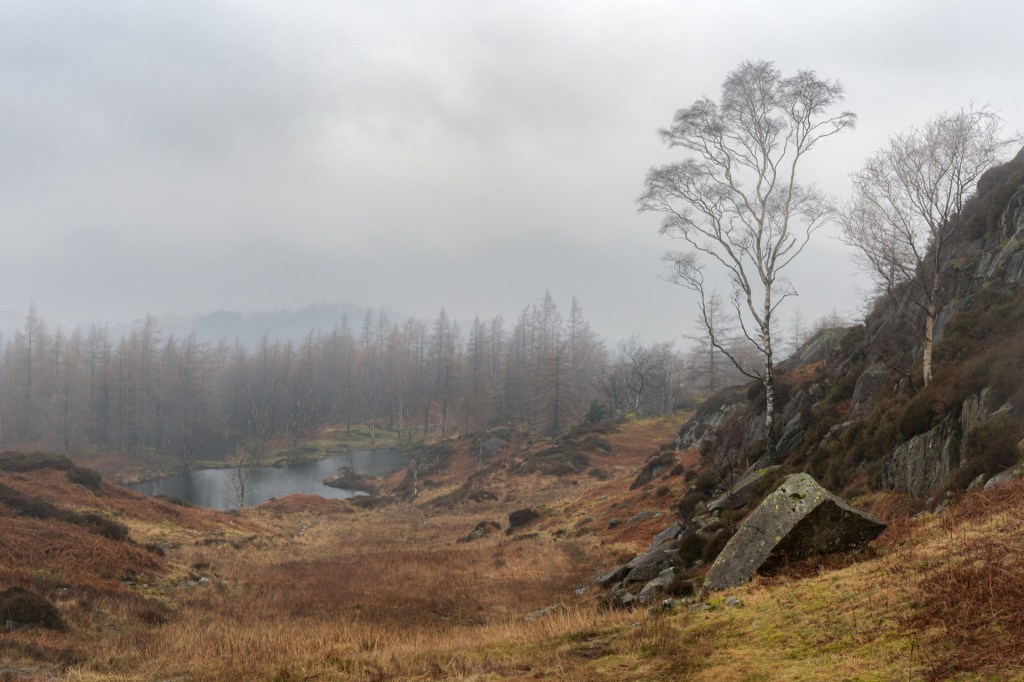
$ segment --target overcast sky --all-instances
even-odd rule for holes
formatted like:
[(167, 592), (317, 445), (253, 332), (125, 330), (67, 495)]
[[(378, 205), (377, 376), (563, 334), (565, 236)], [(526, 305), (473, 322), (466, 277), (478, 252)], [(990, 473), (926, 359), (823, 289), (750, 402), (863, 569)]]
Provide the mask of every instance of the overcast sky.
[[(693, 331), (694, 303), (689, 293), (663, 281), (662, 253), (675, 245), (657, 234), (658, 216), (635, 212), (647, 168), (673, 159), (656, 135), (676, 110), (703, 95), (717, 97), (723, 76), (745, 59), (773, 59), (785, 74), (806, 67), (846, 85), (846, 106), (860, 115), (855, 133), (823, 142), (807, 167), (810, 178), (838, 197), (848, 192), (848, 175), (895, 132), (972, 101), (1000, 110), (1010, 130), (1024, 128), (1024, 81), (1020, 66), (1024, 3), (867, 0), (840, 3), (815, 0), (735, 1), (395, 0), (177, 0), (173, 2), (2, 0), (0, 12), (0, 309), (23, 313), (33, 299), (44, 318), (63, 321), (128, 320), (152, 313), (297, 307), (316, 301), (348, 300), (430, 319), (443, 306), (458, 319), (504, 313), (508, 320), (549, 289), (565, 311), (574, 293), (594, 327), (613, 340), (638, 332), (646, 341), (678, 339)], [(830, 312), (853, 313), (857, 308), (857, 280), (848, 254), (829, 228), (789, 275), (801, 296), (786, 303), (809, 321)]]

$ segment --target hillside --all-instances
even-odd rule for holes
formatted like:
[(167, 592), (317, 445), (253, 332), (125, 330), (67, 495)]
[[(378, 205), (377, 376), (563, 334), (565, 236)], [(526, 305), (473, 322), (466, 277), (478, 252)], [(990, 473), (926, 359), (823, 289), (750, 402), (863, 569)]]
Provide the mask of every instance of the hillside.
[[(55, 605), (66, 630), (11, 625), (1, 639), (0, 673), (13, 680), (197, 680), (574, 679), (578, 680), (945, 679), (956, 670), (987, 671), (1004, 679), (1017, 672), (1024, 640), (1020, 548), (1024, 546), (1024, 485), (1018, 483), (960, 498), (941, 516), (908, 517), (912, 505), (905, 496), (878, 492), (860, 501), (891, 525), (867, 552), (806, 562), (705, 601), (684, 599), (667, 608), (610, 609), (592, 579), (605, 568), (646, 549), (652, 536), (674, 517), (668, 506), (683, 492), (697, 453), (661, 451), (675, 462), (641, 485), (634, 485), (652, 454), (679, 429), (678, 419), (630, 422), (569, 437), (555, 454), (549, 444), (510, 446), (482, 463), (473, 441), (450, 442), (446, 466), (425, 477), (419, 496), (378, 506), (295, 495), (233, 514), (191, 509), (141, 496), (67, 467), (61, 458), (7, 456), (0, 485), (60, 511), (42, 518), (5, 498), (0, 505), (0, 549), (5, 555), (2, 586), (23, 588)], [(507, 529), (511, 511), (533, 508), (539, 517), (516, 531)], [(79, 522), (92, 513), (129, 532), (102, 534), (95, 522)], [(557, 453), (581, 465), (576, 473), (552, 465)], [(388, 491), (401, 487), (402, 473), (381, 482)]]
[[(897, 490), (936, 503), (947, 493), (961, 492), (977, 479), (977, 485), (1019, 462), (1018, 444), (1024, 436), (1024, 422), (1019, 406), (1024, 404), (1024, 353), (1024, 192), (1024, 150), (1012, 161), (984, 174), (976, 195), (965, 208), (964, 230), (944, 267), (941, 313), (936, 326), (935, 378), (926, 388), (920, 381), (920, 318), (888, 296), (878, 300), (863, 324), (847, 329), (824, 330), (779, 368), (777, 448), (786, 471), (807, 471), (828, 487), (852, 497), (876, 489)], [(763, 443), (763, 394), (756, 384), (745, 390), (733, 389), (709, 398), (679, 434), (678, 447), (698, 447), (705, 455), (705, 463), (737, 473), (757, 463)]]

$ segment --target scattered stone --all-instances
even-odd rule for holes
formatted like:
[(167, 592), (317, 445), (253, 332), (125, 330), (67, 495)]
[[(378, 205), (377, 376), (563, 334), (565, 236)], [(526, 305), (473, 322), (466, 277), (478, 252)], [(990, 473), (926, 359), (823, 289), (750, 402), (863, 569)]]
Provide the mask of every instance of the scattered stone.
[(991, 490), (1000, 487), (1009, 483), (1021, 475), (1021, 468), (1018, 466), (1014, 466), (992, 477), (984, 486), (984, 490)]
[(643, 511), (638, 513), (632, 517), (628, 521), (629, 525), (635, 525), (641, 522), (646, 520), (655, 518), (661, 515), (659, 512), (647, 511)]
[(672, 581), (675, 575), (675, 568), (669, 568), (659, 573), (658, 576), (646, 583), (639, 593), (639, 599), (643, 602), (650, 601), (666, 592), (667, 588)]
[(692, 612), (704, 612), (712, 610), (713, 607), (709, 604), (705, 602), (697, 602), (699, 603), (690, 604), (687, 609)]
[(704, 585), (707, 592), (741, 585), (749, 581), (756, 571), (776, 569), (783, 561), (795, 561), (812, 555), (851, 550), (862, 546), (879, 535), (886, 526), (871, 515), (856, 509), (823, 488), (809, 474), (796, 474), (788, 477), (741, 525), (714, 562), (707, 574)]
[(669, 471), (677, 462), (675, 454), (671, 451), (666, 451), (649, 458), (631, 485), (629, 490), (634, 490), (653, 481), (656, 478)]
[(725, 601), (725, 606), (732, 608), (735, 608), (743, 606), (743, 602), (740, 598), (733, 596), (729, 596)]
[(942, 513), (950, 504), (953, 498), (953, 492), (947, 490), (943, 498), (936, 506), (933, 511), (933, 514), (937, 515)]
[(985, 482), (986, 475), (982, 473), (975, 477), (972, 481), (967, 488), (967, 493), (982, 488)]
[(657, 535), (655, 537), (649, 547), (648, 551), (652, 551), (664, 543), (679, 538), (682, 533), (682, 527), (679, 522), (675, 522)]
[(652, 580), (658, 577), (662, 570), (660, 565), (654, 564), (652, 565), (638, 566), (630, 570), (623, 580), (624, 584), (629, 584), (645, 582)]
[(465, 536), (457, 541), (459, 542), (470, 542), (493, 534), (501, 530), (500, 524), (494, 521), (487, 520), (479, 522), (476, 527)]
[(607, 528), (609, 529), (613, 529), (617, 527), (623, 523), (622, 519), (617, 517), (613, 517), (609, 522)]
[(564, 611), (564, 607), (559, 604), (554, 604), (530, 613), (523, 616), (523, 621), (530, 622), (549, 615), (550, 613)]
[(607, 588), (614, 584), (622, 581), (631, 569), (629, 569), (625, 564), (617, 568), (598, 577), (595, 582), (602, 587)]

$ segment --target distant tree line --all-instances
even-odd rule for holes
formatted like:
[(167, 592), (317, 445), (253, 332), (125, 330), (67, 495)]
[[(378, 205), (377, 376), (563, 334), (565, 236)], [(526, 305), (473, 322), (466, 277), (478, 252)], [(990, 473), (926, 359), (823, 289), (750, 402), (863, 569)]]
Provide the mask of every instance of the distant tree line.
[[(724, 386), (746, 380), (704, 337), (694, 336), (695, 347), (677, 351), (672, 343), (643, 343), (636, 335), (618, 344), (612, 353), (590, 325), (575, 297), (564, 317), (549, 293), (522, 310), (510, 326), (502, 316), (474, 320), (464, 331), (443, 309), (431, 322), (411, 318), (395, 325), (384, 311), (368, 312), (359, 320), (343, 319), (330, 330), (312, 330), (299, 342), (262, 338), (253, 348), (233, 339), (202, 343), (194, 333), (183, 337), (163, 333), (153, 315), (115, 339), (102, 324), (67, 331), (49, 326), (32, 305), (20, 330), (0, 342), (0, 449), (25, 447), (60, 450), (100, 449), (131, 453), (149, 450), (177, 458), (184, 467), (199, 459), (220, 458), (240, 448), (258, 449), (272, 440), (290, 448), (324, 424), (351, 431), (352, 427), (387, 430), (404, 442), (478, 431), (497, 424), (515, 423), (533, 437), (557, 437), (587, 418), (668, 413)], [(735, 336), (728, 342), (735, 356), (754, 366), (758, 360), (757, 351)]]

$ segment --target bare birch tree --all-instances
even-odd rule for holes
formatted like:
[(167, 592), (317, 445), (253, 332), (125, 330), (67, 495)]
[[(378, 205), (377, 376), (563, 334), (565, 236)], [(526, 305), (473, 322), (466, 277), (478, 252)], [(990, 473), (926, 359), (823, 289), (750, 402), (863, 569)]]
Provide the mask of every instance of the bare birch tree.
[(941, 311), (940, 294), (944, 267), (953, 238), (961, 228), (961, 213), (964, 203), (983, 172), (1000, 160), (1002, 152), (1012, 140), (1001, 137), (1002, 121), (998, 115), (983, 108), (967, 107), (955, 112), (941, 113), (921, 128), (915, 128), (891, 138), (888, 145), (868, 160), (862, 169), (852, 174), (853, 197), (842, 213), (843, 240), (858, 249), (858, 259), (880, 292), (892, 295), (924, 316), (922, 371), (924, 384), (929, 385), (933, 375), (932, 354), (936, 318)]
[(686, 243), (688, 251), (668, 254), (673, 281), (698, 293), (702, 317), (708, 319), (709, 284), (705, 282), (703, 258), (709, 260), (726, 273), (732, 288), (732, 305), (741, 330), (764, 358), (763, 368), (752, 372), (731, 357), (725, 345), (708, 330), (714, 344), (744, 374), (763, 383), (766, 396), (765, 436), (767, 461), (775, 461), (774, 425), (775, 401), (772, 319), (780, 304), (796, 292), (781, 274), (801, 253), (812, 235), (833, 214), (829, 201), (812, 186), (798, 183), (798, 170), (806, 155), (821, 140), (853, 127), (857, 118), (852, 112), (829, 113), (843, 98), (843, 88), (839, 82), (820, 79), (813, 71), (803, 70), (786, 79), (772, 62), (744, 62), (724, 79), (720, 103), (705, 97), (676, 112), (672, 126), (659, 132), (666, 145), (687, 152), (685, 160), (651, 169), (638, 202), (640, 210), (664, 213), (661, 232)]

